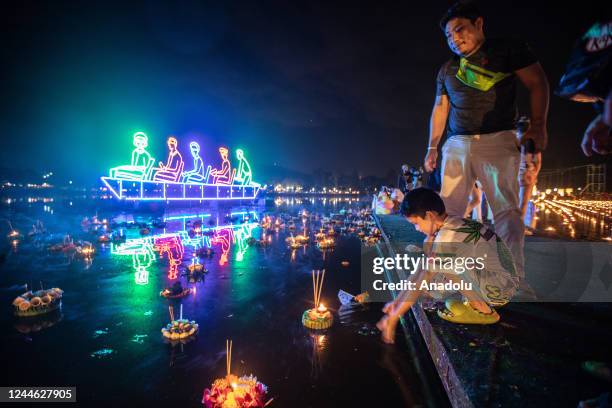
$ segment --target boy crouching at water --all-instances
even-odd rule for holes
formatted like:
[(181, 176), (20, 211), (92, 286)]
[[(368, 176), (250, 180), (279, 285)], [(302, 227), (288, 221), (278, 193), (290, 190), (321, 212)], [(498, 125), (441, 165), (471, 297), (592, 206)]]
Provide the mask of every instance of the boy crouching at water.
[(387, 314), (376, 325), (381, 330), (383, 342), (394, 343), (395, 330), (400, 317), (416, 302), (421, 295), (428, 293), (434, 297), (440, 297), (441, 293), (421, 288), (439, 287), (450, 282), (446, 286), (460, 287), (459, 291), (464, 297), (464, 301), (446, 297), (446, 310), (437, 312), (441, 318), (455, 323), (474, 324), (493, 324), (499, 321), (500, 317), (492, 307), (501, 306), (509, 302), (518, 286), (518, 280), (511, 252), (501, 239), (489, 228), (478, 222), (447, 215), (443, 201), (434, 191), (424, 188), (417, 188), (406, 195), (401, 206), (401, 214), (419, 231), (427, 235), (424, 250), (428, 261), (409, 278), (415, 284), (399, 294), (395, 300), (386, 304), (382, 311)]

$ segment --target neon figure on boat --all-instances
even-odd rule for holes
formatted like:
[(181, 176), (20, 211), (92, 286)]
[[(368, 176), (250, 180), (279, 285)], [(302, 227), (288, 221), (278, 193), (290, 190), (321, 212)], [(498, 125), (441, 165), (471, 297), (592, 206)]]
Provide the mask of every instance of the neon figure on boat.
[(192, 141), (189, 146), (190, 147), (190, 151), (193, 157), (194, 165), (193, 169), (182, 174), (182, 181), (187, 183), (194, 182), (203, 182), (206, 176), (204, 173), (204, 164), (202, 159), (200, 156), (200, 145), (196, 142)]
[(222, 161), (222, 165), (220, 169), (212, 169), (210, 174), (213, 178), (213, 184), (231, 184), (231, 179), (232, 171), (230, 162), (228, 158), (228, 149), (225, 147), (220, 147), (219, 151)]
[(181, 175), (183, 171), (184, 164), (180, 153), (178, 150), (178, 140), (172, 136), (168, 138), (167, 143), (169, 151), (168, 159), (165, 165), (160, 161), (159, 163), (159, 167), (154, 169), (155, 171), (153, 178), (154, 181), (170, 181), (174, 182), (179, 181)]
[(240, 182), (241, 185), (247, 185), (251, 184), (252, 180), (252, 173), (251, 168), (248, 162), (244, 156), (244, 153), (242, 149), (236, 149), (236, 155), (239, 161), (238, 170), (234, 179), (235, 182)]
[(138, 132), (134, 134), (133, 141), (135, 148), (132, 152), (131, 163), (130, 165), (119, 166), (111, 169), (110, 174), (111, 177), (132, 180), (145, 180), (149, 178), (154, 162), (155, 161), (146, 149), (148, 145), (148, 140), (147, 135), (142, 132)]

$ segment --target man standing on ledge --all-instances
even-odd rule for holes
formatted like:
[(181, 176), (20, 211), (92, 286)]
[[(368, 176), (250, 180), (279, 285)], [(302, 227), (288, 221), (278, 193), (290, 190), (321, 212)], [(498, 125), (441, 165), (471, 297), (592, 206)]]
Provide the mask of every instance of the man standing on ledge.
[(521, 136), (520, 144), (532, 138), (538, 152), (546, 148), (547, 132), (546, 126), (549, 97), (549, 87), (544, 71), (525, 42), (513, 40), (485, 39), (483, 28), (484, 22), (482, 15), (473, 3), (455, 3), (440, 20), (440, 26), (446, 36), (449, 48), (455, 55), (440, 68), (437, 79), (437, 93), (430, 122), (430, 133), (428, 149), (425, 161), (425, 168), (429, 173), (435, 169), (438, 156), (437, 148), (446, 126), (448, 138), (442, 149), (441, 177), (442, 181), (441, 196), (450, 215), (463, 216), (469, 195), (476, 180), (480, 181), (494, 215), (496, 232), (505, 242), (512, 251), (521, 285), (526, 295), (533, 294), (524, 280), (524, 230), (518, 203), (518, 184), (517, 179), (520, 162), (520, 155), (516, 131), (517, 110), (516, 99), (516, 83), (518, 78), (529, 91), (532, 123), (530, 128)]

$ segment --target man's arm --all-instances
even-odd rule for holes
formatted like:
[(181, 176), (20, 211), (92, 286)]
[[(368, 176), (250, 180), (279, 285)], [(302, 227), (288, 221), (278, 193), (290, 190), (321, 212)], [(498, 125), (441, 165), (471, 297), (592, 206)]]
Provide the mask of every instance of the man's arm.
[(450, 108), (448, 96), (444, 94), (438, 94), (436, 97), (430, 120), (430, 127), (428, 149), (424, 162), (424, 167), (427, 172), (431, 172), (435, 169), (438, 155), (437, 148), (444, 131)]
[(530, 96), (531, 120), (530, 128), (523, 135), (521, 139), (521, 145), (529, 138), (534, 140), (537, 152), (545, 149), (547, 144), (547, 119), (549, 103), (549, 84), (543, 69), (539, 63), (535, 63), (514, 72), (529, 92)]

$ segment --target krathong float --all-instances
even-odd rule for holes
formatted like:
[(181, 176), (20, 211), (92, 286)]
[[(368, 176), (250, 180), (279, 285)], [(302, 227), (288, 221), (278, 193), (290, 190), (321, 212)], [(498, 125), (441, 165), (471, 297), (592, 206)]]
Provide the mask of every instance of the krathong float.
[(35, 292), (28, 291), (13, 300), (14, 312), (17, 317), (29, 317), (42, 315), (58, 309), (61, 305), (61, 300), (64, 292), (58, 288), (46, 289), (42, 289)]
[(160, 296), (169, 299), (177, 299), (182, 298), (194, 292), (194, 288), (183, 288), (178, 280), (171, 288), (166, 288), (160, 292)]
[(335, 240), (332, 238), (324, 238), (324, 239), (318, 242), (317, 245), (319, 248), (320, 249), (331, 249), (335, 247)]
[(291, 249), (295, 250), (300, 248), (303, 247), (304, 244), (301, 243), (296, 240), (295, 237), (291, 236), (286, 239), (286, 242), (290, 249)]
[(194, 320), (190, 321), (187, 319), (183, 319), (182, 303), (180, 309), (180, 315), (178, 320), (174, 320), (174, 309), (171, 305), (169, 308), (170, 317), (171, 321), (167, 325), (167, 326), (161, 329), (162, 334), (166, 339), (173, 340), (183, 340), (195, 336), (198, 330), (199, 326)]
[(231, 363), (232, 341), (226, 339), (226, 377), (214, 380), (210, 389), (206, 388), (203, 395), (202, 404), (207, 408), (262, 408), (270, 404), (272, 400), (266, 401), (267, 387), (262, 383), (258, 381), (256, 377), (252, 375), (239, 377), (235, 375), (231, 374)]
[(147, 150), (149, 137), (142, 132), (137, 132), (132, 139), (135, 148), (132, 152), (130, 164), (111, 168), (109, 176), (101, 177), (104, 184), (116, 198), (129, 201), (226, 200), (255, 199), (262, 185), (253, 181), (251, 167), (245, 157), (244, 150), (236, 149), (237, 167), (232, 167), (229, 157), (229, 149), (223, 146), (218, 149), (222, 162), (221, 169), (214, 169), (210, 164), (205, 168), (200, 152), (199, 144), (193, 141), (188, 145), (193, 161), (193, 168), (186, 170), (177, 139), (171, 136), (167, 139), (168, 155), (166, 163), (160, 162), (154, 167), (155, 161)]
[(326, 308), (324, 304), (320, 302), (320, 298), (324, 280), (325, 270), (322, 271), (318, 270), (312, 272), (313, 291), (314, 299), (314, 308), (305, 311), (302, 316), (302, 323), (307, 328), (315, 330), (322, 330), (331, 327), (333, 323), (333, 314)]

